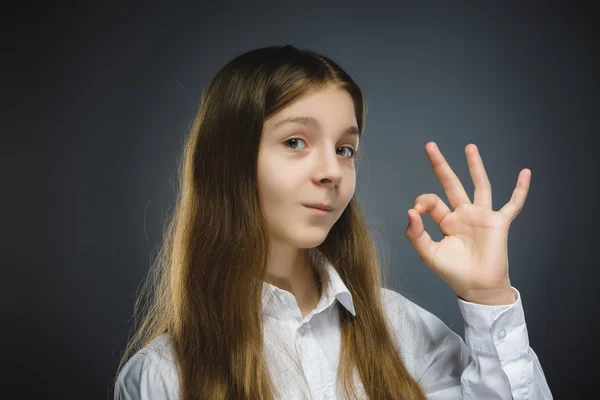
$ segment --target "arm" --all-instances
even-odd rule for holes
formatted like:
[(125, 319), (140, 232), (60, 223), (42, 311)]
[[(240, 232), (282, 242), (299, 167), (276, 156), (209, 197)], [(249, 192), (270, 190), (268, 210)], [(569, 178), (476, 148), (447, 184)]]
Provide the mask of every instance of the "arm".
[[(537, 358), (529, 346), (526, 326), (518, 293), (510, 284), (508, 266), (508, 233), (511, 224), (523, 207), (530, 186), (531, 170), (522, 168), (509, 202), (497, 211), (493, 211), (491, 186), (477, 146), (470, 144), (464, 148), (474, 186), (473, 202), (469, 197), (459, 179), (453, 171), (435, 143), (429, 141), (424, 149), (454, 211), (436, 194), (423, 194), (415, 199), (414, 208), (408, 211), (409, 223), (405, 233), (424, 263), (443, 279), (457, 295), (465, 323), (466, 344), (439, 321), (424, 313), (423, 326), (431, 341), (430, 348), (419, 349), (426, 358), (432, 352), (435, 356), (424, 363), (427, 368), (421, 376), (421, 380), (431, 394), (431, 399), (465, 398), (470, 399), (506, 399), (551, 398)], [(439, 227), (444, 238), (436, 243), (425, 230), (422, 217), (426, 212)], [(417, 343), (426, 339), (416, 338)]]
[(419, 378), (419, 382), (424, 388), (430, 400), (451, 399), (553, 399), (539, 361), (529, 342), (522, 304), (519, 292), (513, 288), (517, 299), (513, 304), (502, 306), (490, 306), (471, 303), (458, 299), (459, 305), (465, 324), (465, 343), (460, 336), (453, 332), (435, 316), (421, 308), (417, 308), (421, 322), (416, 326), (423, 329), (421, 345), (428, 349), (423, 372)]

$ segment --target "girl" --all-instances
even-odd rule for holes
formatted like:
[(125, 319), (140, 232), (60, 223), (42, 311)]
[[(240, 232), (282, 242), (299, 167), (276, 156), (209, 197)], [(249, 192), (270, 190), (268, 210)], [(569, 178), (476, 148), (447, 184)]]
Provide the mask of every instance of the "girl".
[[(408, 213), (407, 237), (425, 263), (453, 288), (465, 322), (465, 342), (436, 317), (391, 289), (382, 288), (376, 249), (355, 196), (356, 165), (365, 119), (365, 108), (360, 88), (335, 62), (321, 54), (288, 46), (256, 49), (234, 58), (218, 72), (204, 93), (180, 163), (180, 189), (175, 210), (160, 253), (135, 308), (143, 317), (123, 356), (116, 379), (114, 399), (552, 399), (537, 356), (530, 347), (519, 292), (509, 284), (507, 258), (508, 227), (524, 205), (532, 172), (522, 169), (511, 200), (500, 211), (492, 211), (491, 186), (475, 145), (466, 146), (466, 155), (475, 187), (473, 204), (433, 141), (424, 148), (454, 211), (433, 193), (419, 196)], [(435, 243), (424, 229), (421, 214), (426, 213), (438, 224), (445, 239)]]

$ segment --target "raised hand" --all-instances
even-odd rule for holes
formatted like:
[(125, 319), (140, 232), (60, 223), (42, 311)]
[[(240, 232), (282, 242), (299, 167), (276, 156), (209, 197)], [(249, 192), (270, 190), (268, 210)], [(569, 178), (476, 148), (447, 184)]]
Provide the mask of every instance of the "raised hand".
[[(422, 261), (436, 272), (453, 290), (459, 297), (467, 301), (489, 305), (512, 304), (516, 299), (510, 284), (508, 273), (507, 239), (510, 225), (523, 207), (530, 186), (531, 172), (528, 168), (521, 170), (510, 201), (498, 211), (493, 211), (491, 186), (477, 148), (474, 144), (467, 145), (465, 151), (471, 176), (475, 187), (473, 204), (470, 200), (461, 183), (434, 142), (428, 142), (425, 147), (426, 153), (454, 211), (451, 211), (441, 198), (434, 194), (423, 194), (416, 198), (413, 209), (408, 210), (409, 222), (406, 231), (406, 236), (415, 248)], [(439, 227), (445, 238), (436, 243), (425, 230), (421, 216), (425, 211)]]

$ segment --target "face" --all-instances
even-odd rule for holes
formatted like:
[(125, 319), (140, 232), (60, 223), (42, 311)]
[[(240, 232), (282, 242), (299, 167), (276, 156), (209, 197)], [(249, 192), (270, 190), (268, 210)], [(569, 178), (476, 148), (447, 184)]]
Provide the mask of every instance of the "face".
[[(283, 243), (296, 248), (312, 248), (321, 244), (350, 201), (355, 191), (356, 176), (354, 154), (359, 144), (358, 128), (352, 98), (345, 90), (332, 87), (327, 87), (304, 96), (265, 121), (258, 156), (258, 184), (262, 207), (271, 238), (275, 243)], [(332, 211), (322, 211), (310, 208), (311, 204), (322, 204), (332, 207)]]

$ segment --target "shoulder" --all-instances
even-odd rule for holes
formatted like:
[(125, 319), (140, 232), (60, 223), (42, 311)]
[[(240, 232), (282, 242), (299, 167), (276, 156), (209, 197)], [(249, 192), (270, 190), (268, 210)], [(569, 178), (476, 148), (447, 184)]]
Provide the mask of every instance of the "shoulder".
[(167, 399), (178, 399), (178, 378), (175, 361), (175, 356), (171, 340), (168, 334), (163, 334), (153, 340), (131, 357), (123, 367), (120, 372), (115, 383), (115, 400)]
[(439, 318), (413, 301), (401, 294), (391, 289), (381, 287), (381, 293), (382, 303), (384, 307), (384, 310), (394, 322), (398, 324), (407, 323), (416, 327), (420, 325), (422, 329), (432, 325), (437, 326), (441, 324), (445, 326)]
[(454, 348), (461, 349), (461, 337), (451, 330), (440, 318), (394, 290), (386, 288), (381, 288), (382, 301), (385, 313), (393, 329), (393, 334), (398, 344), (400, 353), (409, 368), (415, 375), (419, 376), (437, 353), (443, 349)]
[(406, 324), (413, 325), (417, 325), (422, 323), (426, 320), (433, 318), (437, 318), (431, 313), (403, 295), (391, 289), (381, 287), (381, 297), (384, 310), (386, 314), (394, 326), (400, 329), (407, 328)]

